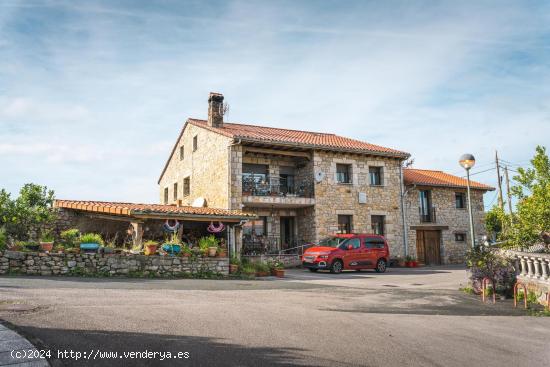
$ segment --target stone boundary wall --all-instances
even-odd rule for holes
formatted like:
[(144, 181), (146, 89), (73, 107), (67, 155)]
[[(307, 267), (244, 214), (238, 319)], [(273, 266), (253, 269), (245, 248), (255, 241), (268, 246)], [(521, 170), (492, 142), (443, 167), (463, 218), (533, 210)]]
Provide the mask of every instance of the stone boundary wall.
[(220, 257), (191, 259), (186, 257), (158, 256), (152, 256), (125, 254), (106, 254), (86, 253), (76, 254), (6, 251), (0, 254), (0, 274), (20, 274), (50, 276), (55, 275), (125, 276), (168, 277), (184, 277), (208, 273), (226, 276), (229, 272), (229, 259)]

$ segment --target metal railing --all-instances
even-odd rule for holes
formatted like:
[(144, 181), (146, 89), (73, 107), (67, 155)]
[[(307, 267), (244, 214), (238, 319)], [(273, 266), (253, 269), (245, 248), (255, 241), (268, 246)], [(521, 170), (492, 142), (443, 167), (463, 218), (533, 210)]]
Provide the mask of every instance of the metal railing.
[(272, 196), (295, 197), (313, 197), (313, 180), (297, 180), (293, 177), (273, 176), (268, 176), (260, 174), (253, 174), (243, 173), (242, 184), (242, 190), (244, 194), (255, 196)]
[(285, 243), (285, 248), (281, 249), (280, 238), (277, 236), (265, 236), (261, 237), (243, 237), (242, 255), (248, 255), (287, 254), (296, 254), (300, 255), (303, 254), (304, 249), (311, 246), (304, 241), (295, 239)]
[(419, 210), (419, 218), (421, 223), (436, 223), (436, 208), (434, 207), (428, 208), (424, 208), (420, 207)]

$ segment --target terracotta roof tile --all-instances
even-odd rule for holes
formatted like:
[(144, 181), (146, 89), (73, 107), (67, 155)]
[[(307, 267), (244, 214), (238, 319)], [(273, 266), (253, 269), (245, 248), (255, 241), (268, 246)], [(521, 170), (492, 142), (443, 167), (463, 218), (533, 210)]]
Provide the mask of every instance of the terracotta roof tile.
[(365, 153), (379, 154), (405, 158), (409, 157), (409, 153), (385, 147), (380, 146), (357, 140), (332, 134), (269, 127), (235, 123), (224, 123), (222, 128), (209, 127), (206, 120), (192, 119), (188, 119), (188, 122), (194, 125), (202, 127), (226, 136), (239, 139), (279, 144), (290, 144), (303, 146), (320, 149), (355, 151)]
[(238, 219), (240, 218), (255, 217), (253, 215), (234, 210), (228, 210), (215, 208), (183, 206), (179, 207), (174, 205), (147, 204), (116, 202), (85, 201), (65, 200), (55, 200), (55, 207), (72, 209), (90, 212), (129, 216), (140, 215), (160, 215), (203, 216), (206, 218), (218, 217)]
[[(433, 170), (413, 169), (408, 168), (403, 170), (404, 181), (405, 185), (412, 185), (439, 186), (446, 187), (463, 188), (467, 188), (467, 180), (463, 178), (440, 171)], [(496, 188), (474, 181), (470, 181), (470, 188), (491, 191)]]

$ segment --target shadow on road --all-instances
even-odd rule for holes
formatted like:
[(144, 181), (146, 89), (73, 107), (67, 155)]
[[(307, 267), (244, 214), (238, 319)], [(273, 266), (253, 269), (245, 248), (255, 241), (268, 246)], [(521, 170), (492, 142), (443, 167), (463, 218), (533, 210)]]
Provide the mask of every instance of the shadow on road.
[[(180, 366), (184, 365), (197, 366), (316, 366), (320, 363), (310, 364), (300, 358), (298, 354), (303, 349), (293, 348), (249, 347), (241, 345), (223, 343), (223, 340), (204, 337), (138, 333), (94, 330), (69, 330), (26, 327), (17, 327), (17, 331), (42, 345), (37, 345), (38, 350), (43, 348), (52, 350), (52, 358), (49, 362), (54, 366)], [(189, 352), (189, 359), (175, 358), (160, 360), (159, 357), (152, 359), (138, 358), (134, 359), (122, 358), (100, 358), (87, 360), (83, 357), (79, 360), (58, 358), (58, 352), (63, 350), (92, 354), (98, 350), (102, 352), (117, 352), (119, 357), (124, 352), (170, 352), (173, 356), (180, 352)], [(221, 327), (232, 327), (229, 324)]]

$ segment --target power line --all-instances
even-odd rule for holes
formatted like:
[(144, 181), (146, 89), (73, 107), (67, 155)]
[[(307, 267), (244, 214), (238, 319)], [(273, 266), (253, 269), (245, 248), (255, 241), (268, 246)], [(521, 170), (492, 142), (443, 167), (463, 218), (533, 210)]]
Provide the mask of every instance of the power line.
[[(471, 173), (470, 176), (472, 176), (483, 173), (495, 170), (496, 168), (497, 167), (492, 167), (492, 168), (481, 171), (475, 172), (476, 173)], [(467, 176), (465, 175), (463, 176), (461, 177), (464, 178)]]

